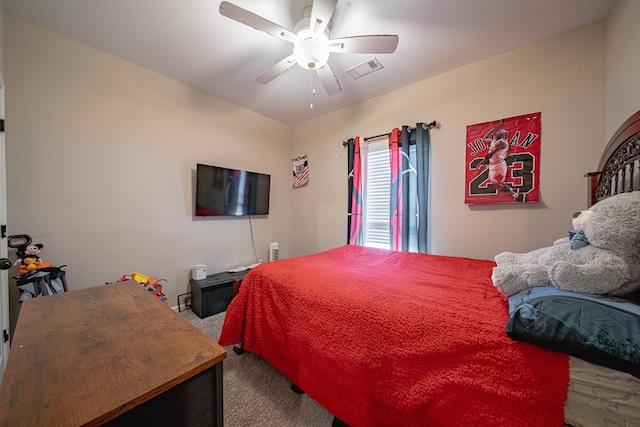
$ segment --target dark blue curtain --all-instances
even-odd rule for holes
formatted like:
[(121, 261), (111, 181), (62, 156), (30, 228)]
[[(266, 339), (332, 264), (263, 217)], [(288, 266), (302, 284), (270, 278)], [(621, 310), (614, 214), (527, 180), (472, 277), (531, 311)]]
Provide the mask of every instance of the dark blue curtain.
[(429, 171), (430, 139), (429, 126), (419, 122), (414, 129), (404, 125), (401, 130), (393, 129), (389, 136), (389, 145), (391, 162), (390, 225), (391, 249), (395, 250), (427, 253), (427, 238)]
[(362, 178), (362, 165), (360, 141), (358, 136), (347, 141), (348, 156), (348, 206), (347, 229), (347, 243), (361, 245), (364, 243), (363, 214), (363, 208), (364, 184)]

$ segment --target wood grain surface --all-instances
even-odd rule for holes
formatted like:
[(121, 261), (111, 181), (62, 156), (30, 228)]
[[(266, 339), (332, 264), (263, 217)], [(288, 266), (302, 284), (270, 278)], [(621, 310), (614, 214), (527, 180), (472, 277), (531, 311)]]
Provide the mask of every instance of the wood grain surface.
[(23, 301), (0, 391), (0, 426), (63, 426), (96, 425), (106, 422), (221, 362), (226, 356), (225, 350), (135, 282), (122, 282)]

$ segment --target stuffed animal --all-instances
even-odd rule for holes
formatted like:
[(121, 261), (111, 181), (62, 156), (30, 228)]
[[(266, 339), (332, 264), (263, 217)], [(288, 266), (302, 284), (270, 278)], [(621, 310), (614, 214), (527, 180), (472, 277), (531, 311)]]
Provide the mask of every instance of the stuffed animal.
[(31, 258), (35, 262), (41, 262), (41, 260), (39, 256), (40, 252), (40, 248), (41, 250), (43, 248), (43, 244), (36, 244), (27, 246), (24, 252), (23, 259), (23, 263), (27, 258)]
[(524, 254), (505, 252), (498, 254), (495, 258), (497, 266), (493, 269), (492, 280), (495, 287), (508, 296), (528, 288), (539, 286), (552, 286), (565, 291), (599, 294), (624, 295), (640, 288), (640, 192), (618, 194), (602, 200), (574, 217), (573, 224), (577, 233), (570, 239), (558, 239), (552, 246), (538, 249)]
[(20, 275), (42, 268), (50, 267), (53, 265), (48, 262), (43, 262), (39, 256), (40, 252), (44, 245), (39, 243), (31, 245), (25, 247), (22, 254), (22, 258), (19, 258), (16, 264), (18, 263), (22, 264), (18, 267), (18, 271)]
[(555, 245), (563, 243), (571, 242), (571, 247), (576, 250), (578, 246), (583, 246), (588, 244), (585, 235), (585, 229), (589, 219), (593, 211), (589, 210), (585, 210), (574, 213), (572, 220), (573, 230), (569, 232), (569, 236), (558, 239), (552, 243)]

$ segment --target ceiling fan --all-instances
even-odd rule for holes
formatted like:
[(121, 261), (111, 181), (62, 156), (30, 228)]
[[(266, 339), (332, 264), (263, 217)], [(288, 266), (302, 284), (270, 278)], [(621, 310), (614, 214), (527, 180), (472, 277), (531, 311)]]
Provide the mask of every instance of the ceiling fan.
[(399, 39), (397, 35), (363, 35), (334, 39), (330, 39), (327, 27), (332, 16), (338, 0), (314, 0), (311, 9), (310, 15), (301, 19), (291, 31), (247, 10), (223, 0), (218, 9), (222, 15), (293, 44), (293, 53), (267, 70), (255, 80), (259, 83), (266, 84), (289, 69), (297, 63), (302, 67), (316, 73), (328, 95), (334, 95), (342, 91), (338, 81), (333, 71), (327, 62), (331, 53), (351, 53), (366, 54), (393, 53), (396, 49)]

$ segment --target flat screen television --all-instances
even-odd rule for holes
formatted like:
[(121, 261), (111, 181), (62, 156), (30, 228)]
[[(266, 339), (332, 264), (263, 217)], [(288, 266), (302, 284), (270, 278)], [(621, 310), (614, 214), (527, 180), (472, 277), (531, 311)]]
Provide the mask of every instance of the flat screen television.
[(201, 164), (197, 164), (196, 177), (195, 216), (231, 216), (264, 215), (269, 214), (270, 175), (242, 170)]

